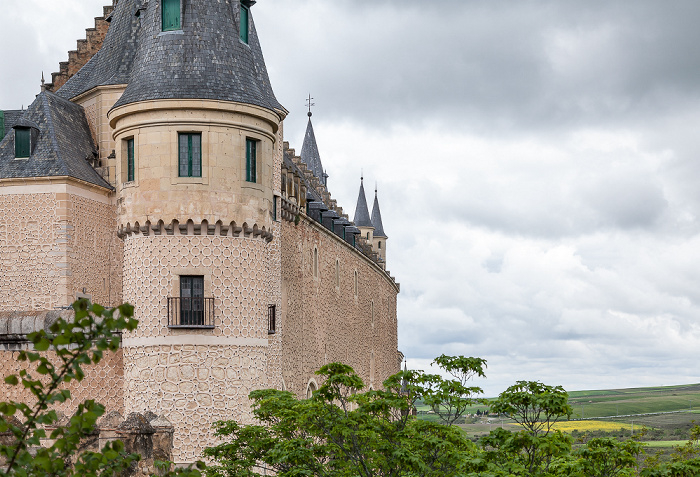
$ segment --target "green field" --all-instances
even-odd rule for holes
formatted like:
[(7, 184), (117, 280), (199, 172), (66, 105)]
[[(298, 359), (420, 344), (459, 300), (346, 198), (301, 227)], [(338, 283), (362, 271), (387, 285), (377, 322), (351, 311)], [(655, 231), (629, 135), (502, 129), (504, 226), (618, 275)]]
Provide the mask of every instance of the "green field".
[[(619, 430), (610, 434), (620, 438), (643, 432), (642, 439), (646, 441), (673, 443), (667, 446), (675, 445), (688, 437), (688, 432), (696, 423), (700, 424), (700, 384), (659, 387), (580, 391), (571, 392), (569, 402), (574, 411), (571, 420), (596, 418), (615, 423)], [(485, 434), (496, 427), (510, 428), (513, 421), (499, 417), (483, 417), (467, 417), (461, 426), (469, 435), (474, 437)], [(428, 412), (429, 408), (420, 404), (417, 407), (420, 419), (437, 420), (437, 416)], [(590, 432), (590, 426), (582, 420), (579, 430), (575, 425), (566, 427), (575, 435)], [(477, 410), (485, 412), (488, 406), (481, 405), (471, 408), (468, 412), (474, 415)]]

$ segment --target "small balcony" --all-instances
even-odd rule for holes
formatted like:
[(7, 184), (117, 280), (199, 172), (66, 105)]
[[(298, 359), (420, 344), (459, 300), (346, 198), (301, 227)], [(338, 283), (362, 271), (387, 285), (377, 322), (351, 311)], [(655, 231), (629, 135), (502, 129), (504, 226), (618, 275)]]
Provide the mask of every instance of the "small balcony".
[(214, 328), (214, 297), (167, 297), (168, 328), (210, 329)]

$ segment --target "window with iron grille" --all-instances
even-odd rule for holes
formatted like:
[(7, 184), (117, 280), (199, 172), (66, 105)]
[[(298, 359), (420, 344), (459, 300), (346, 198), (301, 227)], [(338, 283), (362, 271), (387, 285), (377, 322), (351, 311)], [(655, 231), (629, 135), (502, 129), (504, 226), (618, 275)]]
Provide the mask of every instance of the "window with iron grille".
[(268, 310), (268, 334), (272, 334), (276, 333), (276, 305), (269, 305)]
[(180, 276), (180, 297), (168, 297), (168, 326), (172, 328), (214, 328), (214, 297), (204, 297), (204, 276), (183, 276)]

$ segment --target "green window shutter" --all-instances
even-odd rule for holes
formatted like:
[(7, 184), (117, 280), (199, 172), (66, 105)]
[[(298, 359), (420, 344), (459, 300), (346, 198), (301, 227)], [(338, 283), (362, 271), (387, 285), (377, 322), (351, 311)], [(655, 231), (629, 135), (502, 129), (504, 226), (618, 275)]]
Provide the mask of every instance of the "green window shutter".
[(134, 176), (135, 176), (134, 172), (135, 168), (134, 155), (134, 139), (128, 139), (127, 142), (127, 181), (134, 181)]
[(257, 141), (252, 139), (246, 139), (246, 181), (251, 182), (257, 182), (257, 175), (256, 171), (257, 161)]
[(180, 0), (162, 0), (162, 31), (166, 31), (181, 30), (181, 9)]
[(190, 137), (191, 145), (190, 149), (191, 153), (191, 177), (202, 177), (201, 154), (201, 134), (191, 134)]
[(15, 158), (26, 158), (30, 157), (30, 139), (31, 133), (29, 128), (15, 128)]
[(5, 111), (0, 110), (0, 140), (4, 139), (5, 131), (4, 112)]
[(239, 30), (240, 34), (240, 40), (247, 44), (248, 44), (249, 40), (249, 8), (246, 6), (241, 4), (240, 9), (240, 26)]
[(179, 136), (179, 145), (178, 149), (179, 153), (179, 177), (202, 177), (201, 154), (201, 134), (195, 133), (190, 134), (182, 133)]

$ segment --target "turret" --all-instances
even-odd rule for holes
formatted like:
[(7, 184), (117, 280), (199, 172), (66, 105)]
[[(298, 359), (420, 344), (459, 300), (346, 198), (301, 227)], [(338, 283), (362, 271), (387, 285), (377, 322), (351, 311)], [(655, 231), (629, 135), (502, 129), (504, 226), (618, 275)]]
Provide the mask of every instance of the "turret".
[(376, 252), (381, 260), (381, 266), (386, 270), (386, 242), (388, 238), (385, 233), (383, 227), (380, 209), (377, 194), (377, 189), (375, 186), (375, 195), (371, 219), (372, 226), (374, 227), (373, 238), (373, 251)]
[(360, 231), (360, 235), (366, 240), (369, 245), (372, 245), (374, 228), (371, 221), (367, 204), (363, 181), (363, 177), (361, 177), (361, 182), (354, 218), (353, 222)]
[(270, 85), (251, 13), (252, 0), (193, 1), (189, 0), (119, 0), (102, 48), (59, 92), (89, 108), (92, 95), (103, 94), (109, 124), (96, 126), (99, 136), (110, 133), (114, 153), (118, 235), (124, 240), (124, 300), (133, 304), (140, 323), (137, 331), (124, 335), (125, 412), (154, 410), (174, 423), (175, 463), (199, 460), (203, 448), (214, 443), (212, 423), (237, 413), (245, 420), (252, 419), (246, 395), (253, 389), (280, 386), (281, 371), (267, 369), (270, 311), (280, 307), (276, 276), (281, 273), (270, 242), (279, 238), (279, 225), (274, 216), (281, 167), (280, 126), (286, 112), (276, 99)]

